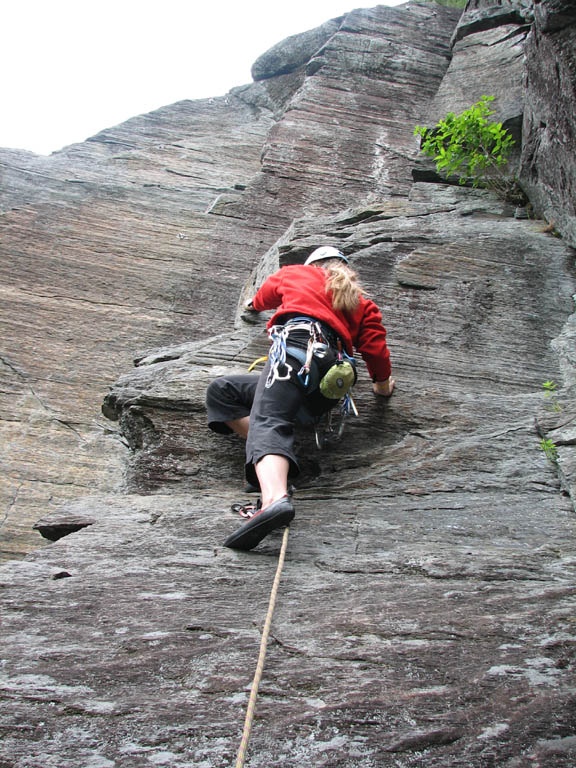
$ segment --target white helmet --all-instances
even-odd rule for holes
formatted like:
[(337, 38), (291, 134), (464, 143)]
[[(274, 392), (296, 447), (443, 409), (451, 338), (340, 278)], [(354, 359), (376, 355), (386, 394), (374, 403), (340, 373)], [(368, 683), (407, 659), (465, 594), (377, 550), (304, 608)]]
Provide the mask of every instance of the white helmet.
[(331, 246), (323, 246), (313, 251), (308, 257), (304, 263), (305, 265), (309, 265), (317, 261), (335, 258), (339, 258), (348, 264), (349, 262), (342, 252)]

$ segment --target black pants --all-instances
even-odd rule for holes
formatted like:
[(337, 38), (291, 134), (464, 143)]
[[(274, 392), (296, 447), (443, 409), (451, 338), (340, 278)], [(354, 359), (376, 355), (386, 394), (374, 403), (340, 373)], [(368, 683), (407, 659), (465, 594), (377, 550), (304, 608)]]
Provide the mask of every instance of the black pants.
[[(337, 401), (324, 398), (318, 390), (309, 394), (296, 376), (302, 365), (289, 355), (286, 361), (293, 367), (288, 379), (276, 379), (269, 389), (265, 386), (270, 368), (268, 361), (261, 376), (250, 374), (233, 374), (218, 378), (209, 385), (206, 398), (208, 421), (208, 426), (217, 433), (228, 434), (232, 431), (224, 422), (251, 416), (246, 448), (246, 476), (249, 482), (257, 484), (254, 465), (267, 454), (283, 455), (290, 461), (290, 478), (300, 473), (294, 450), (294, 430), (297, 423), (313, 423), (324, 413), (336, 405)], [(325, 373), (320, 370), (319, 375)]]

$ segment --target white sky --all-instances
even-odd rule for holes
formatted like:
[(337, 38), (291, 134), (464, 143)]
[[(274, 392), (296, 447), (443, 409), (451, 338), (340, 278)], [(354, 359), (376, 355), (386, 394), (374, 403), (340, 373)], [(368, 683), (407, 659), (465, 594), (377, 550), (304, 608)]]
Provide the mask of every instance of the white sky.
[[(3, 75), (0, 99), (0, 147), (21, 148), (47, 154), (135, 116), (180, 100), (221, 96), (233, 87), (251, 82), (250, 67), (259, 55), (284, 38), (309, 29), (357, 7), (374, 7), (378, 2), (347, 0), (188, 0), (157, 0), (148, 4), (143, 0), (6, 0), (0, 11), (1, 38), (0, 69)], [(385, 0), (379, 4), (401, 5), (406, 0)]]

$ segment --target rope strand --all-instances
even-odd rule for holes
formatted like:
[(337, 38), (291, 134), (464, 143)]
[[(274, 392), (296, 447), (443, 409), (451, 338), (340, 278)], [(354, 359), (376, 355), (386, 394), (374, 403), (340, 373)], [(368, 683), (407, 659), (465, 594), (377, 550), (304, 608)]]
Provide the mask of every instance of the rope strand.
[(289, 527), (286, 527), (283, 536), (282, 544), (276, 573), (271, 592), (268, 609), (261, 638), (260, 649), (256, 670), (252, 684), (251, 692), (247, 709), (242, 737), (237, 756), (235, 768), (243, 768), (250, 736), (259, 686), (263, 672), (268, 640), (279, 584), (287, 547)]

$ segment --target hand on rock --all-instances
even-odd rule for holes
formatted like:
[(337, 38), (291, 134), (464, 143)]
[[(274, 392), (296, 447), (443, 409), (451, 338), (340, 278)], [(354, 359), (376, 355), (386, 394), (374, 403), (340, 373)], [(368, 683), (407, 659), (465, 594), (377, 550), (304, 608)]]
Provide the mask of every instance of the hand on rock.
[(255, 310), (250, 299), (250, 301), (245, 304), (243, 308), (240, 316), (243, 321), (250, 324), (254, 324), (258, 323), (259, 319), (259, 311)]

